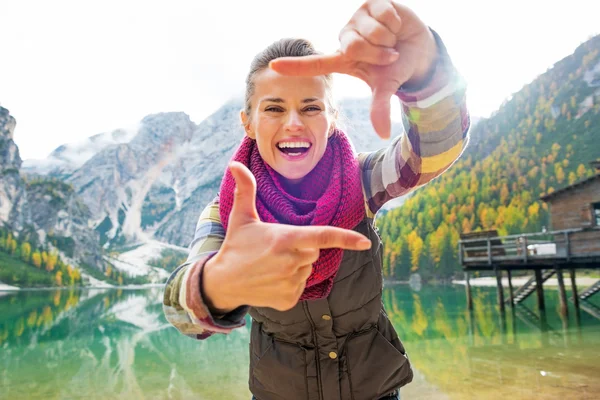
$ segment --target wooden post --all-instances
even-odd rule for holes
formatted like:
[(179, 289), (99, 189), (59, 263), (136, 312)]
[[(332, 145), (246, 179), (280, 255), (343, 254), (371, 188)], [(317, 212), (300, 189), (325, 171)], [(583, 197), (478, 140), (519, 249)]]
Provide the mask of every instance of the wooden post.
[(563, 274), (562, 270), (559, 266), (555, 266), (555, 269), (558, 281), (559, 287), (559, 295), (561, 310), (561, 314), (566, 315), (564, 316), (568, 315), (568, 307), (567, 303), (565, 287), (563, 278)]
[(511, 270), (508, 269), (507, 271), (508, 279), (509, 291), (511, 307), (512, 308), (514, 309), (514, 293), (512, 283)]
[(567, 261), (570, 261), (570, 240), (569, 233), (567, 232), (564, 233), (565, 239), (566, 255)]
[(491, 241), (488, 235), (487, 240), (487, 247), (488, 265), (492, 266), (492, 256)]
[(535, 271), (534, 269), (536, 283), (536, 287), (538, 302), (538, 307), (540, 311), (545, 311), (545, 306), (543, 289), (542, 274), (540, 269), (536, 269)]
[(579, 297), (576, 284), (576, 278), (575, 269), (571, 267), (570, 272), (570, 276), (571, 280), (572, 288), (573, 299), (576, 311), (576, 314), (579, 314)]
[(500, 309), (501, 313), (504, 314), (505, 312), (504, 296), (503, 292), (502, 281), (501, 282), (502, 276), (502, 272), (499, 268), (498, 270), (496, 267), (494, 269), (496, 274), (497, 286), (497, 290), (498, 302)]
[(467, 303), (467, 307), (469, 311), (473, 311), (473, 306), (471, 290), (470, 282), (469, 277), (469, 272), (465, 272), (465, 277), (466, 283), (465, 288), (466, 286)]

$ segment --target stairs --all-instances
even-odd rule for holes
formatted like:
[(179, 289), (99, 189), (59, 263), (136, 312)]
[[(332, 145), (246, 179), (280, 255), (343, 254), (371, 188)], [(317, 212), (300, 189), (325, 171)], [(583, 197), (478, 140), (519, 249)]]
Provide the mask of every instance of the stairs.
[[(529, 295), (535, 291), (537, 287), (536, 283), (535, 276), (530, 279), (522, 286), (514, 292), (514, 304), (518, 304), (522, 301), (526, 299)], [(554, 275), (556, 271), (554, 269), (550, 270), (542, 271), (542, 283)], [(509, 298), (506, 302), (510, 302)], [(600, 290), (600, 287), (597, 289)]]
[(585, 300), (592, 296), (593, 295), (598, 292), (600, 292), (600, 280), (597, 281), (597, 282), (588, 288), (578, 296), (581, 300)]

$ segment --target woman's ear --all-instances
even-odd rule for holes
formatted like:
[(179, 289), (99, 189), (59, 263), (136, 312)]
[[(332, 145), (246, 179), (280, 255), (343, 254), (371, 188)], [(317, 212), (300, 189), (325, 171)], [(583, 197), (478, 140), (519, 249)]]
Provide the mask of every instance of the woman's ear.
[(256, 134), (252, 131), (251, 126), (249, 119), (249, 117), (244, 110), (240, 110), (240, 118), (246, 134), (250, 139), (256, 139)]

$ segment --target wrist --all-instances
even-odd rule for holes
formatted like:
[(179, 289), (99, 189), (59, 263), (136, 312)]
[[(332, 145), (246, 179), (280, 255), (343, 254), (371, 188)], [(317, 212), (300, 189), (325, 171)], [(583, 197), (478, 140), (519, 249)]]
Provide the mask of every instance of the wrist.
[(223, 279), (223, 275), (217, 256), (213, 256), (204, 265), (202, 273), (202, 284), (201, 288), (203, 300), (211, 312), (215, 314), (226, 314), (233, 310), (239, 306), (227, 288), (230, 281)]

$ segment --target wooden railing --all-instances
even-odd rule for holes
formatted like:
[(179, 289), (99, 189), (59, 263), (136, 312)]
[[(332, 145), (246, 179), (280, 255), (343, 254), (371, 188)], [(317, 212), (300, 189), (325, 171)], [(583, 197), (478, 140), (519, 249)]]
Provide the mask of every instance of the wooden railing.
[(533, 263), (538, 261), (559, 259), (563, 261), (570, 261), (573, 257), (582, 256), (571, 252), (571, 242), (573, 234), (585, 231), (587, 229), (570, 229), (568, 230), (519, 234), (504, 236), (495, 236), (495, 231), (468, 234), (467, 236), (476, 236), (472, 238), (464, 238), (459, 241), (459, 262), (463, 265), (473, 263), (480, 265), (485, 264), (491, 266), (496, 263), (511, 262), (517, 262), (521, 264)]

